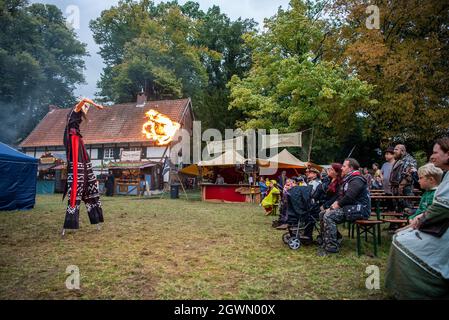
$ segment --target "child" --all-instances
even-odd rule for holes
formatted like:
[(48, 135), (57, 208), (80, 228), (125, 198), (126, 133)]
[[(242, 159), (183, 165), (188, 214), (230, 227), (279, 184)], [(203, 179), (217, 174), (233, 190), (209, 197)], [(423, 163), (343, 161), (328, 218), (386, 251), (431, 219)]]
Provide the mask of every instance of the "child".
[(427, 207), (431, 205), (433, 201), (435, 192), (437, 188), (441, 181), (443, 174), (442, 170), (431, 163), (429, 163), (419, 168), (418, 172), (419, 180), (420, 187), (425, 190), (421, 198), (420, 202), (419, 207), (414, 214), (409, 217), (410, 221), (410, 226), (414, 227), (418, 226), (420, 218), (422, 218), (423, 213), (427, 210)]
[(261, 201), (266, 197), (268, 189), (268, 187), (263, 177), (261, 176), (258, 184), (260, 189), (261, 195)]
[(275, 180), (271, 180), (270, 182), (268, 195), (263, 199), (262, 204), (266, 212), (265, 216), (271, 214), (274, 206), (279, 204), (280, 193), (281, 193), (277, 186), (277, 182)]

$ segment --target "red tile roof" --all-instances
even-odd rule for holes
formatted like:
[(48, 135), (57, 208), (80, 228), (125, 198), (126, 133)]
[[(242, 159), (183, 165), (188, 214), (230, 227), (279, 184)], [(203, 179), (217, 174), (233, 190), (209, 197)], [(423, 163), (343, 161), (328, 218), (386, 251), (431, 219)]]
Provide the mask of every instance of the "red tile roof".
[[(142, 142), (148, 142), (148, 140), (142, 132), (142, 126), (146, 120), (145, 114), (149, 109), (153, 109), (169, 117), (173, 120), (181, 123), (185, 110), (189, 105), (190, 99), (180, 99), (176, 100), (150, 101), (146, 103), (144, 107), (136, 107), (136, 103), (119, 104), (99, 110), (93, 107), (88, 112), (88, 121), (84, 120), (80, 128), (85, 144), (129, 143)], [(18, 146), (25, 147), (63, 146), (63, 137), (67, 116), (71, 109), (56, 109), (49, 112), (25, 140)]]

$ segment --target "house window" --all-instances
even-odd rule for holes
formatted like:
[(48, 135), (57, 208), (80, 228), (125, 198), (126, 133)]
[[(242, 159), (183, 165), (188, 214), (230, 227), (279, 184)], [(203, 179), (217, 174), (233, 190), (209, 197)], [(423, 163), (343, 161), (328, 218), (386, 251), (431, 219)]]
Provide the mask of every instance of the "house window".
[(105, 160), (110, 159), (114, 159), (114, 149), (112, 148), (105, 148), (104, 151), (104, 158)]
[(90, 155), (91, 159), (98, 159), (98, 149), (91, 149), (90, 151)]

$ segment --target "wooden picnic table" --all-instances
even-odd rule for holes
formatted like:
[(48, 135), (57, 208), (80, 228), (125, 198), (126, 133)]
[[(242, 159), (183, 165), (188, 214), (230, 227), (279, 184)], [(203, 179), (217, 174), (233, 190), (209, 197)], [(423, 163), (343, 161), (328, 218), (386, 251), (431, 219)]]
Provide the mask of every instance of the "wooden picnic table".
[(384, 200), (420, 200), (422, 196), (401, 196), (383, 195), (374, 195), (369, 197), (375, 202), (376, 211), (375, 209), (377, 219), (381, 220), (380, 219), (381, 214), (380, 203)]
[(420, 200), (421, 198), (421, 196), (401, 196), (383, 195), (372, 195), (369, 197), (373, 200), (390, 200), (388, 199), (397, 200)]
[[(381, 212), (380, 204), (382, 201), (389, 200), (420, 200), (422, 196), (415, 196), (417, 195), (409, 196), (404, 196), (382, 195), (371, 195), (370, 197), (375, 203), (375, 209), (376, 217), (378, 221), (389, 222), (391, 223), (393, 221), (385, 221), (387, 220), (381, 218), (382, 213)], [(377, 225), (379, 236), (381, 233), (380, 228), (380, 224)], [(381, 244), (380, 235), (377, 240), (378, 240), (379, 245)], [(399, 221), (401, 219), (395, 219)]]

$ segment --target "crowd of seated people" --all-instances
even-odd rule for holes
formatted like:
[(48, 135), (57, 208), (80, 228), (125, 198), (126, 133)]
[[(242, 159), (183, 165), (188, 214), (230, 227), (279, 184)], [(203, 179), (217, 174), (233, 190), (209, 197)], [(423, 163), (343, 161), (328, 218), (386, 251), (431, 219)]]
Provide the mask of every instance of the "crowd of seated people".
[[(306, 223), (312, 220), (320, 224), (320, 234), (321, 240), (318, 255), (322, 256), (339, 253), (342, 243), (342, 237), (336, 226), (346, 221), (369, 220), (372, 208), (370, 191), (377, 189), (387, 196), (406, 196), (413, 195), (413, 188), (417, 186), (423, 192), (417, 209), (413, 209), (404, 199), (401, 210), (409, 215), (409, 225), (397, 230), (392, 240), (385, 277), (385, 287), (392, 297), (400, 299), (410, 299), (449, 298), (449, 177), (446, 173), (449, 169), (449, 137), (438, 140), (434, 145), (430, 163), (426, 164), (418, 169), (416, 160), (408, 153), (404, 145), (388, 148), (385, 153), (385, 162), (379, 170), (379, 165), (374, 164), (372, 174), (361, 168), (357, 160), (350, 158), (339, 164), (334, 162), (324, 174), (313, 168), (307, 169), (305, 177), (295, 177), (290, 179), (281, 174), (282, 188), (278, 185), (279, 208), (279, 219), (273, 222), (273, 227), (282, 230), (298, 226), (301, 222)], [(313, 224), (304, 229), (301, 236), (301, 244), (313, 244)]]
[[(341, 242), (342, 236), (337, 229), (337, 224), (348, 220), (365, 219), (369, 217), (371, 207), (367, 182), (365, 178), (359, 170), (359, 163), (354, 159), (346, 159), (343, 164), (333, 163), (324, 175), (315, 168), (311, 167), (306, 170), (305, 177), (296, 177), (283, 180), (284, 188), (280, 188), (279, 219), (273, 222), (273, 227), (279, 230), (297, 227), (301, 224), (305, 225), (301, 237), (301, 243), (310, 244), (314, 243), (313, 232), (316, 221), (320, 221), (321, 236), (323, 240), (322, 249), (318, 254), (338, 253)], [(285, 175), (281, 174), (280, 178), (284, 179)]]

